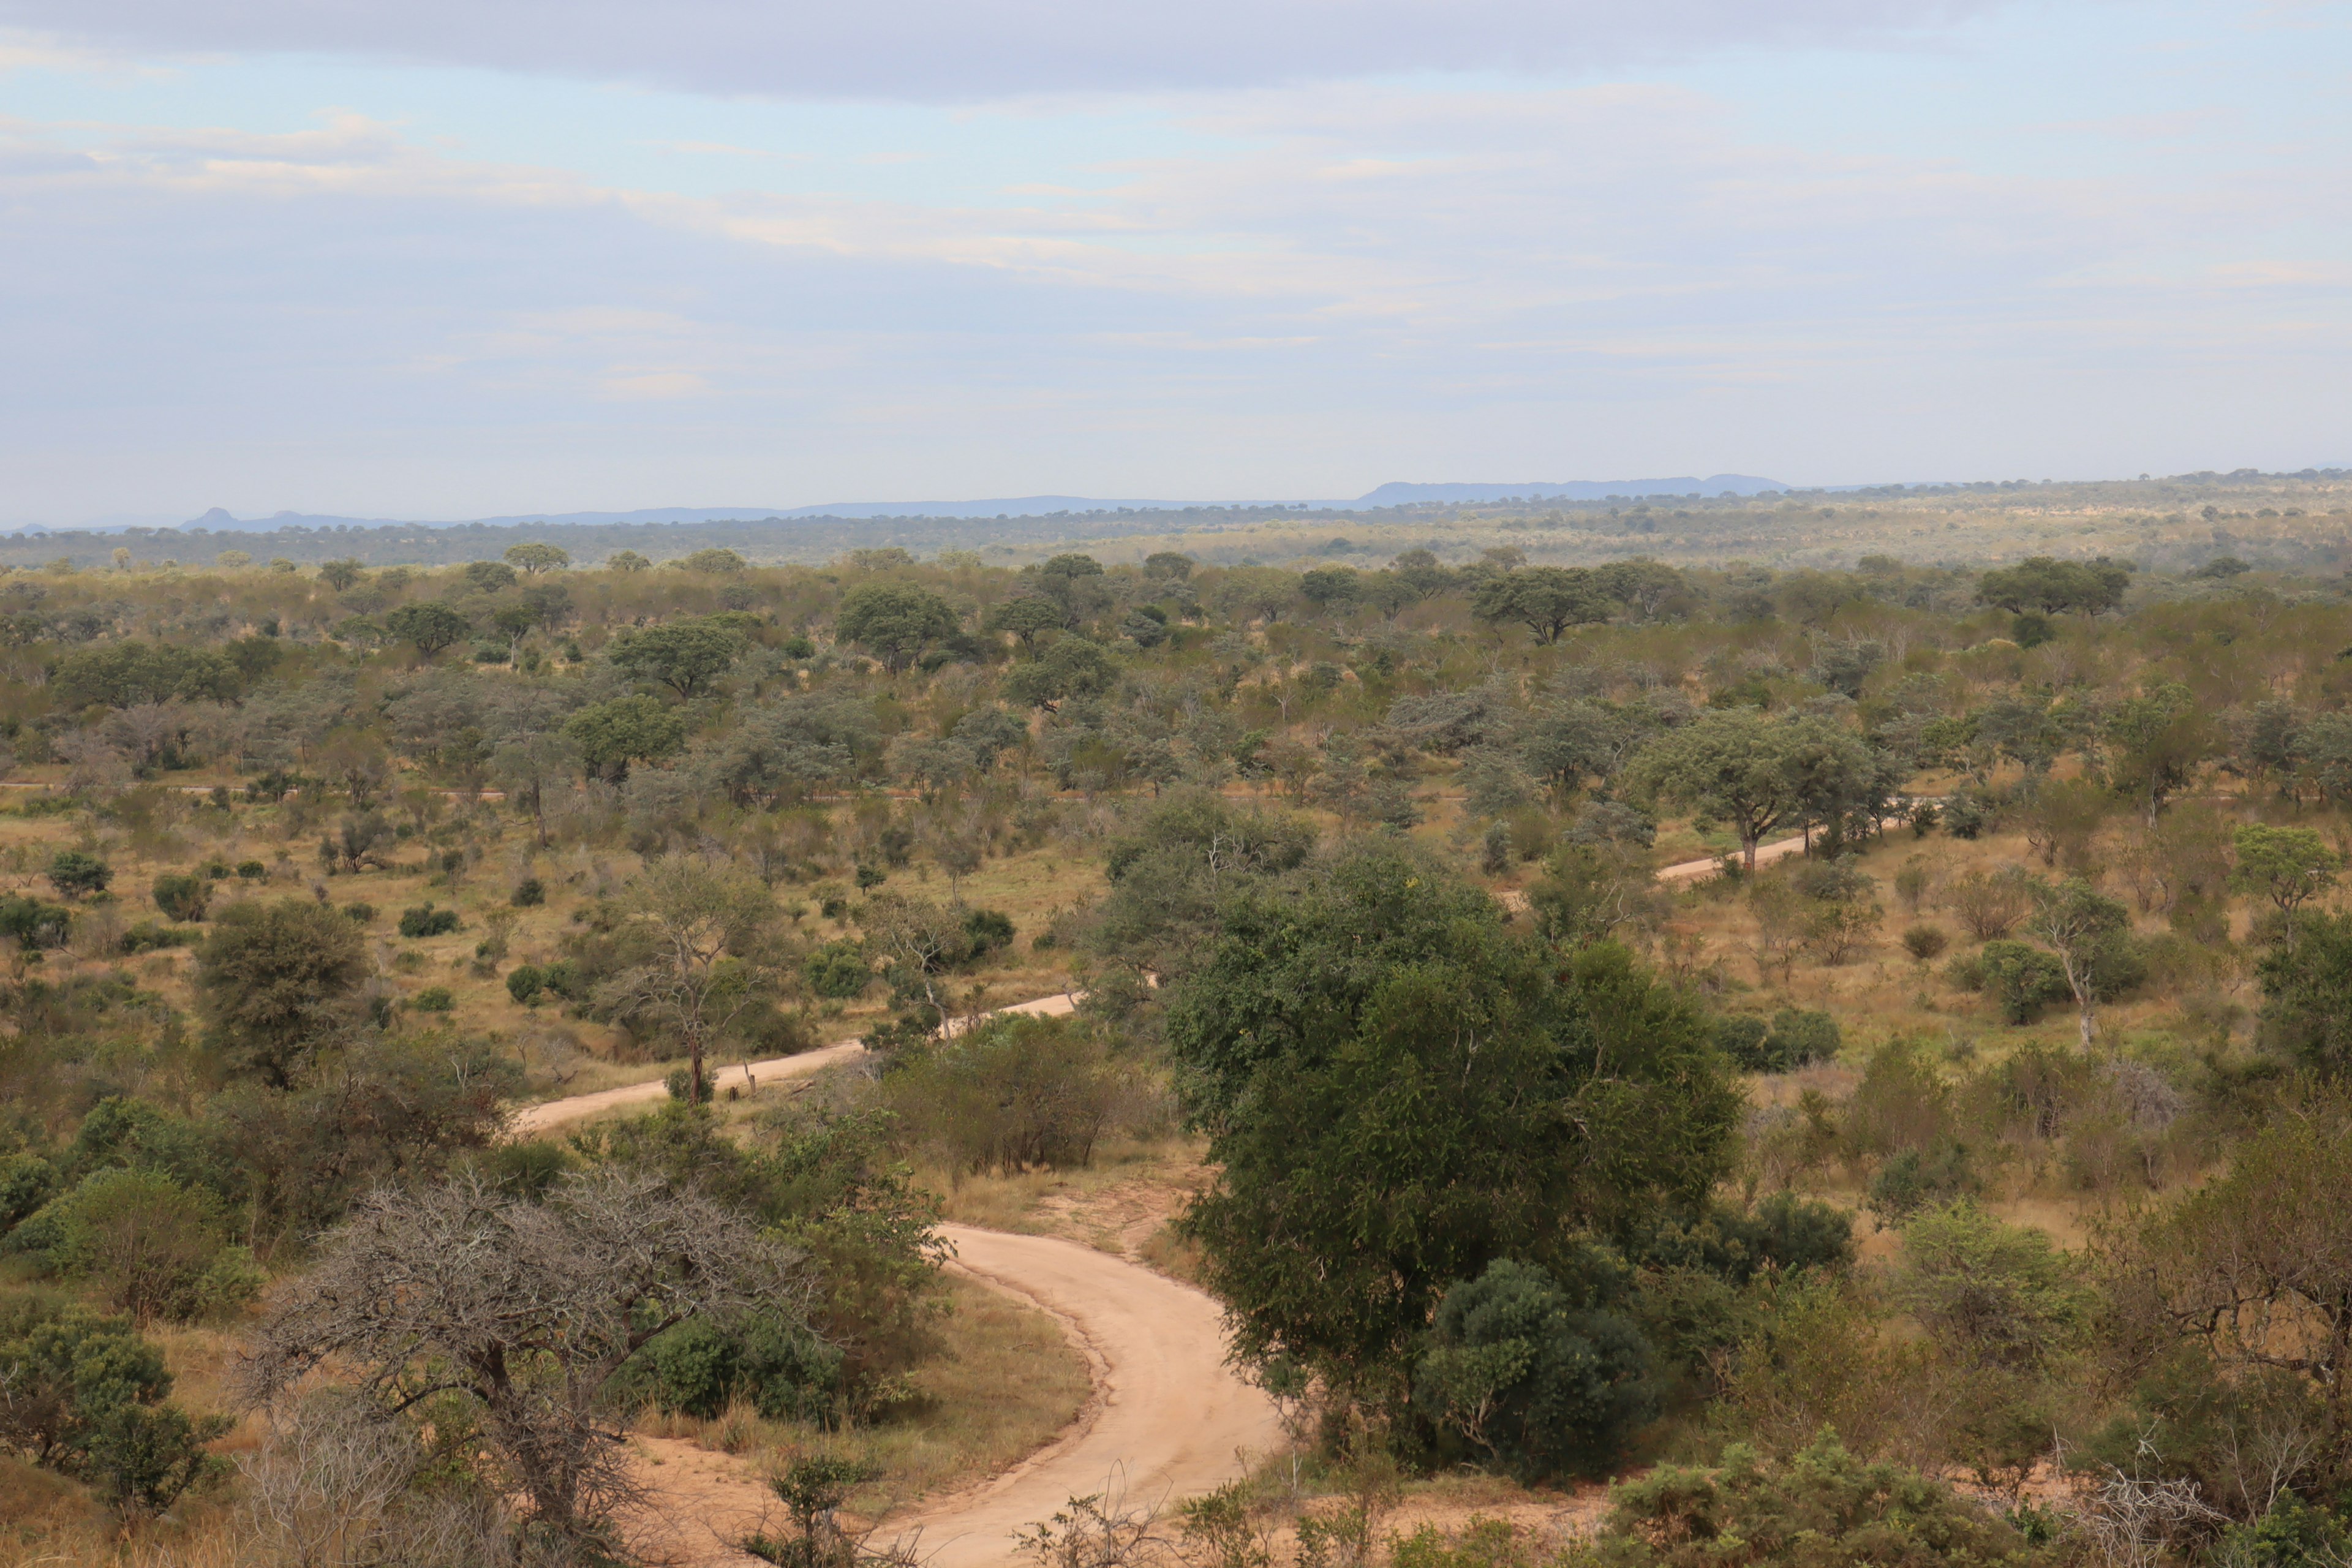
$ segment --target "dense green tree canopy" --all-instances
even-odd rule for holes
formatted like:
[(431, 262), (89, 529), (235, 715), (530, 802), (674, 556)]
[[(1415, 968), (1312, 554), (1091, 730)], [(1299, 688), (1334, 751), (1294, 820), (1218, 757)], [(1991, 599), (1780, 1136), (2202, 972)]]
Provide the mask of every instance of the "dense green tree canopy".
[(835, 617), (835, 633), (845, 641), (863, 646), (895, 673), (906, 669), (930, 645), (955, 633), (960, 618), (943, 597), (921, 587), (887, 584), (867, 584), (845, 595)]

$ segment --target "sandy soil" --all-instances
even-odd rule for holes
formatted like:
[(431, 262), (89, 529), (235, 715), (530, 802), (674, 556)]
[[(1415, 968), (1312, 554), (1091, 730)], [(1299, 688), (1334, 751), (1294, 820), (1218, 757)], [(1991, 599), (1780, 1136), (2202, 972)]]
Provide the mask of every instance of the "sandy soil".
[[(1052, 1315), (1089, 1361), (1096, 1392), (1075, 1421), (1045, 1447), (981, 1485), (885, 1516), (873, 1540), (908, 1539), (929, 1568), (992, 1568), (1014, 1562), (1013, 1534), (1048, 1518), (1074, 1497), (1112, 1490), (1132, 1506), (1171, 1503), (1234, 1479), (1281, 1440), (1271, 1402), (1224, 1365), (1226, 1342), (1216, 1303), (1206, 1295), (1143, 1268), (1069, 1240), (948, 1226), (941, 1230), (958, 1250), (950, 1267)], [(711, 1568), (753, 1562), (730, 1545), (778, 1513), (771, 1494), (747, 1462), (679, 1440), (640, 1437), (646, 1478), (660, 1496), (660, 1514), (635, 1531), (647, 1555), (679, 1565)]]

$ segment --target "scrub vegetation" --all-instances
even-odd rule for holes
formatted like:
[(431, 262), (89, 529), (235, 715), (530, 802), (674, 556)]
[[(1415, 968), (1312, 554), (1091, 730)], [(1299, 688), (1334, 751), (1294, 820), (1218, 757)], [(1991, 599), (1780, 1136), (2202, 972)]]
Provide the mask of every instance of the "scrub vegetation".
[[(1081, 1499), (1031, 1542), (1049, 1563), (2336, 1563), (2351, 1553), (2352, 1409), (2342, 1351), (2352, 1339), (2352, 602), (2339, 477), (2235, 477), (1796, 499), (1260, 519), (1206, 530), (1012, 559), (866, 544), (819, 565), (757, 564), (737, 542), (588, 553), (555, 531), (443, 566), (360, 550), (188, 568), (124, 557), (0, 575), (0, 1561), (573, 1564), (651, 1560), (636, 1524), (662, 1496), (643, 1444), (683, 1438), (772, 1470), (788, 1530), (754, 1543), (771, 1561), (853, 1562), (877, 1513), (995, 1471), (1047, 1438), (1086, 1399), (1086, 1364), (1049, 1321), (943, 1273), (942, 1216), (1071, 1234), (1197, 1279), (1227, 1310), (1236, 1363), (1278, 1401), (1289, 1444), (1241, 1483), (1154, 1519)], [(1411, 1500), (1473, 1472), (1507, 1500), (1618, 1481), (1584, 1531), (1413, 1519)], [(653, 1106), (525, 1136), (519, 1107), (632, 1082), (667, 1086)], [(855, 1037), (867, 1048), (822, 1075), (759, 1065)], [(1055, 994), (1081, 998), (1066, 1016), (988, 1015)]]

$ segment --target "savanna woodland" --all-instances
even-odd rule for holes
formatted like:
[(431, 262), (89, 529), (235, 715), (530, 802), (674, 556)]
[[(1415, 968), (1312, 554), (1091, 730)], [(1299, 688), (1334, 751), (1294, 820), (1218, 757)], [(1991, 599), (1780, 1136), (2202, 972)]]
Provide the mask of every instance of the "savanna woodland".
[(727, 1562), (916, 1561), (891, 1518), (1020, 1461), (1087, 1404), (1088, 1363), (1048, 1317), (948, 1268), (948, 1223), (1067, 1236), (1210, 1293), (1279, 1435), (1206, 1498), (1079, 1497), (1004, 1551), (1058, 1565), (2088, 1563), (2298, 1568), (2352, 1561), (2352, 481), (2240, 474), (2123, 485), (1611, 504), (1087, 521), (990, 552), (870, 543), (814, 564), (762, 560), (761, 528), (680, 551), (658, 527), (596, 545), (551, 529), (459, 563), (314, 536), (184, 566), (154, 537), (0, 573), (0, 1563), (492, 1565), (654, 1563), (695, 1455), (728, 1455), (772, 1481), (773, 1518), (723, 1542)]

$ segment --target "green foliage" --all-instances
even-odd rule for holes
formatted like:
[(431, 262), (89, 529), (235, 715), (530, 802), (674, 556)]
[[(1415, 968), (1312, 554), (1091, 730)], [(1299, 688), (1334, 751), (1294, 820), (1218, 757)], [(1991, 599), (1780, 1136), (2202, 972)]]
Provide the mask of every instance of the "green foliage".
[(1719, 1468), (1710, 1470), (1667, 1465), (1616, 1488), (1601, 1535), (1570, 1559), (1581, 1568), (1721, 1568), (1726, 1563), (1800, 1568), (1954, 1568), (2035, 1563), (2040, 1557), (2010, 1525), (1948, 1486), (1895, 1464), (1864, 1462), (1847, 1452), (1833, 1434), (1825, 1433), (1781, 1463), (1770, 1462), (1745, 1445), (1727, 1448)]
[(638, 679), (666, 686), (682, 699), (693, 700), (741, 657), (745, 644), (740, 630), (716, 617), (677, 619), (616, 635), (606, 654), (614, 666)]
[(448, 1013), (454, 1008), (455, 1001), (453, 991), (444, 984), (422, 988), (410, 998), (410, 1004), (416, 1011), (427, 1013)]
[(1086, 1166), (1128, 1095), (1129, 1077), (1112, 1063), (1098, 1027), (1086, 1019), (1012, 1015), (994, 1017), (969, 1027), (904, 1062), (886, 1079), (884, 1100), (898, 1117), (905, 1137), (951, 1170), (973, 1173)]
[(2232, 840), (2239, 862), (2231, 878), (2233, 889), (2270, 899), (2278, 910), (2291, 913), (2305, 901), (2332, 886), (2342, 860), (2317, 832), (2308, 828), (2272, 826), (2250, 824), (2237, 827)]
[(384, 620), (385, 628), (396, 638), (412, 643), (422, 657), (427, 659), (472, 633), (472, 626), (464, 616), (444, 605), (426, 603), (403, 605), (388, 614)]
[(1902, 1224), (1926, 1210), (1976, 1192), (1979, 1183), (1974, 1157), (1966, 1145), (1947, 1141), (1924, 1148), (1906, 1148), (1891, 1154), (1872, 1175), (1865, 1193), (1871, 1206), (1885, 1223)]
[(2004, 1023), (2021, 1026), (2034, 1021), (2047, 1005), (2070, 995), (2064, 967), (2053, 954), (2019, 941), (2002, 940), (1987, 942), (1974, 957), (1956, 962), (1953, 979), (1965, 986), (1971, 978), (1995, 1004)]
[(363, 932), (338, 911), (307, 900), (289, 899), (269, 902), (253, 900), (231, 905), (218, 915), (207, 942), (198, 950), (195, 983), (204, 1014), (223, 1040), (274, 1088), (289, 1088), (341, 1013), (345, 999), (370, 973)]
[(185, 648), (171, 644), (128, 639), (75, 651), (59, 659), (50, 673), (48, 685), (52, 700), (59, 710), (73, 711), (95, 706), (120, 709), (173, 701), (227, 700), (238, 696), (244, 684), (241, 671), (223, 649)]
[(853, 941), (839, 941), (824, 944), (812, 951), (802, 966), (804, 980), (818, 996), (835, 999), (846, 999), (862, 994), (874, 979), (871, 965), (862, 944)]
[(855, 588), (843, 597), (835, 615), (835, 633), (842, 640), (864, 646), (895, 673), (908, 668), (928, 646), (955, 633), (959, 617), (944, 598), (928, 590), (901, 584), (872, 583)]
[(438, 908), (429, 900), (423, 904), (404, 910), (398, 922), (398, 932), (403, 938), (422, 939), (449, 933), (458, 929), (460, 921), (457, 910)]
[(674, 753), (684, 742), (688, 728), (686, 715), (653, 696), (635, 695), (593, 704), (579, 710), (565, 721), (562, 734), (573, 744), (583, 763), (602, 775), (614, 779), (625, 776), (631, 763), (657, 759)]
[(509, 973), (505, 982), (509, 996), (519, 1004), (528, 1006), (536, 1005), (547, 990), (547, 977), (545, 972), (536, 965), (526, 963), (517, 966)]
[(67, 1278), (89, 1279), (114, 1306), (145, 1321), (155, 1318), (187, 1321), (251, 1299), (261, 1280), (246, 1248), (229, 1243), (227, 1216), (212, 1193), (183, 1185), (160, 1169), (110, 1166), (94, 1171), (23, 1223), (12, 1239), (20, 1249), (37, 1252), (50, 1269)]
[(86, 1479), (127, 1512), (161, 1513), (187, 1491), (225, 1473), (226, 1464), (207, 1454), (205, 1445), (225, 1434), (234, 1423), (223, 1416), (193, 1419), (168, 1400), (173, 1384), (160, 1353), (126, 1321), (23, 1294), (0, 1298), (0, 1447), (39, 1465)]
[(2081, 1269), (2039, 1231), (2004, 1224), (1969, 1201), (1919, 1212), (1903, 1226), (1904, 1258), (1891, 1284), (1893, 1299), (1939, 1342), (1969, 1361), (2017, 1371), (2042, 1371), (2081, 1344), (2095, 1311), (2096, 1297), (2081, 1278)]
[(1471, 608), (1476, 618), (1492, 623), (1514, 623), (1526, 626), (1539, 645), (1556, 644), (1570, 626), (1607, 621), (1613, 606), (1590, 570), (1577, 567), (1537, 566), (1505, 573), (1482, 584), (1472, 596)]
[(62, 897), (77, 899), (104, 891), (111, 879), (112, 869), (100, 858), (77, 850), (60, 849), (52, 856), (46, 871), (47, 879)]
[(2029, 558), (2014, 567), (1986, 573), (1979, 582), (1978, 601), (2017, 613), (2031, 610), (2048, 615), (2073, 613), (2094, 616), (2116, 608), (2130, 583), (2129, 570), (2101, 559), (2091, 563), (2062, 561), (2042, 556)]
[(768, 1482), (785, 1510), (793, 1533), (779, 1541), (760, 1533), (736, 1542), (744, 1552), (780, 1568), (852, 1568), (860, 1559), (859, 1543), (844, 1533), (835, 1515), (855, 1488), (877, 1478), (879, 1472), (870, 1462), (827, 1456), (796, 1457)]
[(2290, 929), (2292, 940), (2276, 944), (2262, 956), (2257, 968), (2263, 996), (2261, 1022), (2263, 1041), (2317, 1074), (2338, 1080), (2352, 1069), (2352, 915), (2320, 913), (2296, 916)]
[(542, 880), (536, 876), (524, 878), (518, 882), (512, 891), (509, 900), (511, 907), (520, 909), (544, 906), (547, 891)]
[(1401, 1398), (1412, 1349), (1446, 1288), (1506, 1256), (1549, 1268), (1570, 1226), (1620, 1227), (1661, 1201), (1694, 1202), (1724, 1170), (1738, 1102), (1703, 1015), (1609, 944), (1585, 950), (1564, 967), (1506, 928), (1491, 901), (1404, 852), (1375, 846), (1342, 858), (1296, 895), (1243, 899), (1228, 910), (1211, 961), (1178, 987), (1168, 1037), (1223, 1175), (1188, 1212), (1183, 1227), (1203, 1246), (1207, 1279), (1233, 1310), (1241, 1353), (1261, 1363), (1286, 1356), (1376, 1404)]
[(73, 918), (70, 910), (59, 906), (47, 904), (17, 893), (0, 894), (0, 934), (15, 941), (26, 952), (57, 948), (64, 944)]
[(1746, 1070), (1770, 1073), (1788, 1072), (1814, 1062), (1834, 1059), (1842, 1046), (1842, 1034), (1834, 1016), (1825, 1012), (1781, 1008), (1769, 1021), (1759, 1015), (1733, 1014), (1718, 1019), (1715, 1027), (1715, 1043), (1733, 1062)]
[(1875, 764), (1861, 741), (1825, 720), (1809, 716), (1777, 718), (1748, 708), (1710, 711), (1678, 730), (1669, 731), (1642, 750), (1628, 771), (1633, 787), (1727, 824), (1738, 837), (1752, 870), (1755, 846), (1767, 832), (1802, 815), (1855, 796), (1874, 777)]
[(1616, 1460), (1633, 1430), (1654, 1416), (1658, 1403), (1650, 1381), (1650, 1349), (1632, 1321), (1608, 1308), (1625, 1292), (1624, 1265), (1597, 1247), (1589, 1258), (1570, 1261), (1566, 1284), (1539, 1268), (1505, 1258), (1491, 1263), (1476, 1279), (1454, 1284), (1438, 1303), (1432, 1328), (1433, 1348), (1420, 1358), (1414, 1372), (1414, 1403), (1431, 1419), (1484, 1451), (1522, 1480), (1564, 1472), (1595, 1473)]
[(204, 921), (208, 911), (211, 893), (210, 882), (204, 877), (194, 873), (166, 873), (157, 877), (151, 885), (151, 895), (158, 910), (170, 920), (182, 922)]

